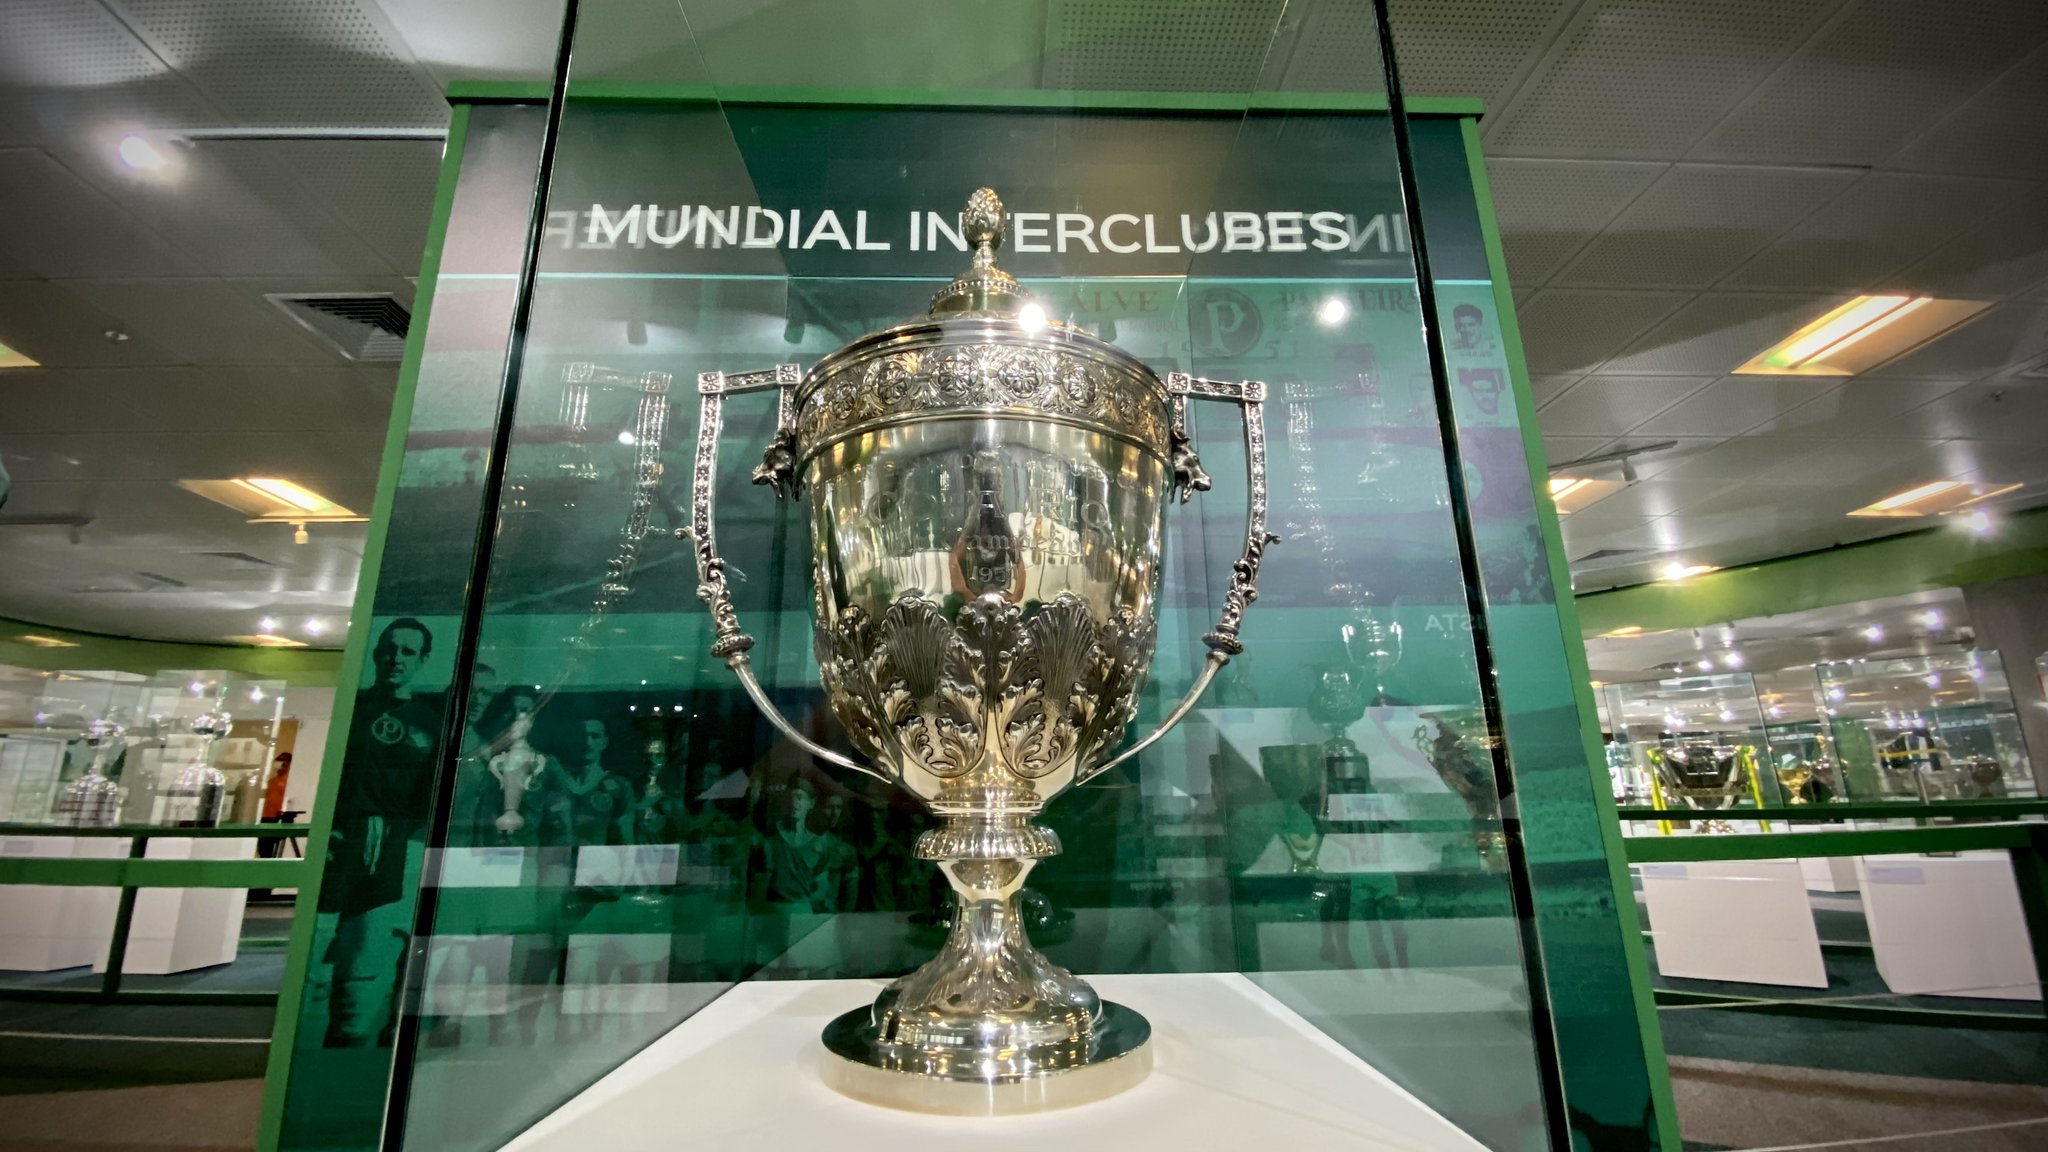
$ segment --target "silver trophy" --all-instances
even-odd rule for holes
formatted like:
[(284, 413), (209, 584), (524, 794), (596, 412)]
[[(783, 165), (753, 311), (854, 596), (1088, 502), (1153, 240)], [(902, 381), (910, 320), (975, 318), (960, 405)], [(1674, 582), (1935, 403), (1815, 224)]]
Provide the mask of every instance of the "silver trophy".
[[(1648, 749), (1648, 756), (1664, 792), (1683, 801), (1689, 808), (1718, 814), (1735, 808), (1754, 776), (1753, 751), (1748, 745), (1718, 745), (1707, 741), (1691, 740)], [(1700, 821), (1702, 833), (1732, 833), (1735, 826), (1716, 814)]]
[[(693, 529), (700, 586), (715, 628), (712, 648), (778, 730), (815, 757), (903, 786), (940, 818), (914, 849), (941, 868), (958, 900), (948, 938), (935, 958), (825, 1029), (827, 1082), (860, 1100), (931, 1112), (990, 1114), (1067, 1106), (1115, 1094), (1150, 1071), (1149, 1023), (1044, 957), (1027, 939), (1018, 896), (1035, 864), (1061, 851), (1056, 834), (1033, 821), (1051, 798), (1132, 758), (1187, 715), (1220, 668), (1241, 649), (1239, 633), (1267, 543), (1263, 384), (1160, 376), (1131, 354), (1046, 314), (993, 259), (1005, 233), (1005, 209), (990, 189), (971, 196), (962, 220), (972, 266), (935, 297), (929, 315), (862, 337), (802, 374), (796, 366), (698, 377), (703, 410), (694, 474)], [(747, 661), (754, 640), (738, 624), (713, 530), (713, 486), (723, 400), (728, 394), (777, 389), (778, 429), (754, 478), (784, 496), (808, 495), (813, 551), (815, 647), (828, 700), (866, 764), (814, 744), (773, 707)], [(1152, 662), (1167, 500), (1209, 487), (1187, 431), (1189, 397), (1233, 401), (1243, 412), (1249, 476), (1248, 534), (1200, 675), (1158, 728), (1115, 756)]]

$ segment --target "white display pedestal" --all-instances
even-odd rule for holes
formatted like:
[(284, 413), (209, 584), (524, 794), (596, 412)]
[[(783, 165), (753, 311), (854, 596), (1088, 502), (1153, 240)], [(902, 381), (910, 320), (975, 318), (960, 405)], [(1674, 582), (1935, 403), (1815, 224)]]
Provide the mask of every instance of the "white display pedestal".
[(1658, 969), (1666, 977), (1825, 988), (1828, 981), (1804, 878), (1797, 860), (1639, 864)]
[[(0, 970), (46, 972), (104, 962), (120, 893), (115, 888), (60, 885), (0, 885)], [(108, 837), (10, 836), (0, 841), (0, 856), (46, 859), (84, 859), (119, 858), (128, 852), (128, 840)]]
[(1973, 852), (1954, 857), (1907, 855), (1872, 856), (1857, 859), (1863, 903), (1879, 972), (1889, 990), (1900, 995), (1937, 995), (2038, 1001), (2042, 994), (2010, 859), (2005, 852)]
[[(247, 890), (236, 888), (143, 888), (138, 891), (123, 968), (124, 974), (167, 974), (230, 963), (236, 958)], [(149, 840), (147, 859), (254, 859), (256, 841), (252, 838), (175, 838), (175, 829)], [(105, 938), (92, 961), (95, 971), (105, 971)], [(125, 852), (128, 841), (114, 840)]]
[(878, 981), (753, 981), (735, 987), (506, 1145), (509, 1152), (675, 1152), (681, 1116), (694, 1141), (714, 1146), (773, 1148), (831, 1147), (836, 1152), (902, 1152), (905, 1148), (971, 1146), (978, 1152), (1087, 1152), (1141, 1148), (1343, 1150), (1354, 1152), (1482, 1152), (1482, 1145), (1239, 974), (1090, 976), (1099, 992), (1148, 1016), (1154, 1028), (1155, 1070), (1141, 1085), (1109, 1100), (1060, 1111), (994, 1118), (941, 1117), (865, 1105), (831, 1091), (820, 1079), (820, 1031), (832, 1017), (871, 1001), (883, 985)]

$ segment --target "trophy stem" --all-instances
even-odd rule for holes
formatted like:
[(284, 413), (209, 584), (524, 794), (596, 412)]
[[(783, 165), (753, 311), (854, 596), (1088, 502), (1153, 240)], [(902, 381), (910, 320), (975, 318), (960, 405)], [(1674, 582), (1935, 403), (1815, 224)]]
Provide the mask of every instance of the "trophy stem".
[(1090, 985), (1045, 957), (1029, 942), (1019, 900), (1026, 878), (1040, 859), (1058, 853), (1058, 836), (1020, 816), (978, 813), (953, 815), (920, 838), (916, 854), (937, 863), (953, 890), (955, 905), (948, 939), (933, 960), (889, 985), (872, 1006), (841, 1015), (824, 1032), (828, 1084), (858, 1100), (921, 1111), (981, 1115), (1033, 1111), (1071, 1106), (1114, 1095), (1142, 1080), (1150, 1069), (1149, 1024), (1131, 1009), (1101, 1000)]

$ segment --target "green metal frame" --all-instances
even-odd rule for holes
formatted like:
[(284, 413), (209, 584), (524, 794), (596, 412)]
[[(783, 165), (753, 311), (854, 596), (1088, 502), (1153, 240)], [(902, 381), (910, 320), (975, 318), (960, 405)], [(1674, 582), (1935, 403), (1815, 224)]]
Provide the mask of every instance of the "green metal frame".
[(10, 822), (0, 824), (0, 834), (131, 839), (125, 859), (0, 858), (0, 884), (118, 887), (120, 891), (100, 988), (0, 988), (0, 1001), (181, 1004), (265, 1004), (277, 1002), (278, 992), (122, 991), (125, 961), (139, 889), (147, 887), (184, 888), (272, 888), (297, 886), (311, 870), (304, 859), (176, 860), (145, 858), (150, 839), (206, 839), (304, 835), (309, 826), (294, 824), (227, 825), (208, 828), (169, 828), (157, 826), (121, 826), (106, 828), (79, 828)]
[(1552, 583), (1559, 592), (1557, 610), (1581, 728), (1582, 744), (1594, 802), (1601, 808), (1599, 822), (1620, 933), (1615, 945), (1624, 951), (1648, 1076), (1660, 1146), (1674, 1152), (1683, 1146), (1646, 955), (1640, 944), (1643, 928), (1637, 910), (1603, 755), (1595, 702), (1577, 607), (1568, 593), (1571, 581), (1557, 514), (1549, 495), (1547, 466), (1491, 192), (1475, 117), (1466, 117), (1462, 127), (1467, 159), (1510, 377)]
[[(1849, 802), (1784, 806), (1742, 807), (1726, 810), (1733, 818), (1749, 820), (1779, 820), (1795, 823), (1828, 823), (1848, 819), (1969, 820), (2004, 819), (2034, 815), (2048, 816), (2048, 799), (2007, 799), (2003, 800), (1961, 800), (1930, 803), (1906, 802)], [(1626, 821), (1662, 821), (1695, 818), (1684, 809), (1662, 809), (1645, 806), (1629, 806), (1616, 809), (1619, 819)]]
[(352, 615), (353, 622), (338, 666), (341, 671), (324, 761), (334, 769), (321, 773), (307, 848), (306, 881), (300, 885), (266, 1069), (266, 1090), (257, 1142), (258, 1152), (276, 1152), (282, 1128), (289, 1077), (316, 927), (322, 872), (354, 709), (355, 695), (371, 642), (374, 602), (410, 425), (431, 308), (467, 133), (470, 108), (458, 102), (453, 107), (416, 289), (412, 321), (395, 393)]
[[(1072, 90), (663, 84), (570, 79), (570, 100), (635, 102), (831, 106), (877, 109), (902, 108), (1059, 109), (1110, 111), (1186, 111), (1235, 112), (1252, 110), (1388, 112), (1386, 95), (1376, 92), (1270, 91), (1248, 92), (1076, 91)], [(478, 81), (457, 81), (446, 87), (447, 99), (458, 102), (545, 102), (550, 91), (546, 83)], [(1483, 111), (1482, 100), (1462, 97), (1410, 97), (1405, 104), (1410, 115), (1479, 116)]]

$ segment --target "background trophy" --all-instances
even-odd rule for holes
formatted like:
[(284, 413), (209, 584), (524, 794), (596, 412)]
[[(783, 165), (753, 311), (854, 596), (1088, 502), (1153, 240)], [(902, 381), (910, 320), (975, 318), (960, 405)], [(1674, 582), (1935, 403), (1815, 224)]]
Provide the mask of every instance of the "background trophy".
[[(1748, 745), (1726, 746), (1695, 740), (1647, 749), (1647, 755), (1664, 793), (1681, 799), (1687, 807), (1710, 812), (1730, 810), (1751, 784), (1753, 750)], [(1734, 825), (1718, 816), (1701, 820), (1701, 831), (1708, 833), (1733, 833)]]
[[(730, 665), (751, 699), (782, 734), (820, 759), (900, 785), (929, 807), (939, 822), (920, 836), (914, 854), (939, 865), (957, 900), (948, 937), (936, 958), (826, 1028), (827, 1082), (860, 1100), (931, 1112), (989, 1114), (1066, 1106), (1115, 1094), (1150, 1070), (1149, 1023), (1046, 959), (1028, 940), (1018, 897), (1034, 864), (1060, 851), (1057, 835), (1033, 820), (1054, 796), (1130, 759), (1187, 715), (1222, 665), (1241, 650), (1239, 632), (1267, 543), (1263, 384), (1159, 376), (1134, 356), (1046, 314), (993, 259), (1006, 229), (1002, 204), (985, 188), (969, 198), (962, 229), (974, 251), (970, 269), (936, 296), (929, 315), (858, 339), (802, 375), (793, 364), (751, 374), (699, 376), (702, 409), (692, 513), (701, 595), (712, 611), (712, 654)], [(754, 478), (787, 498), (807, 493), (812, 531), (815, 645), (827, 698), (865, 764), (813, 743), (774, 708), (752, 671), (713, 532), (713, 489), (724, 396), (769, 388), (779, 392), (779, 427)], [(1153, 656), (1166, 501), (1209, 487), (1186, 429), (1188, 397), (1234, 401), (1244, 414), (1249, 480), (1248, 532), (1202, 672), (1159, 729), (1111, 757), (1133, 715)]]

